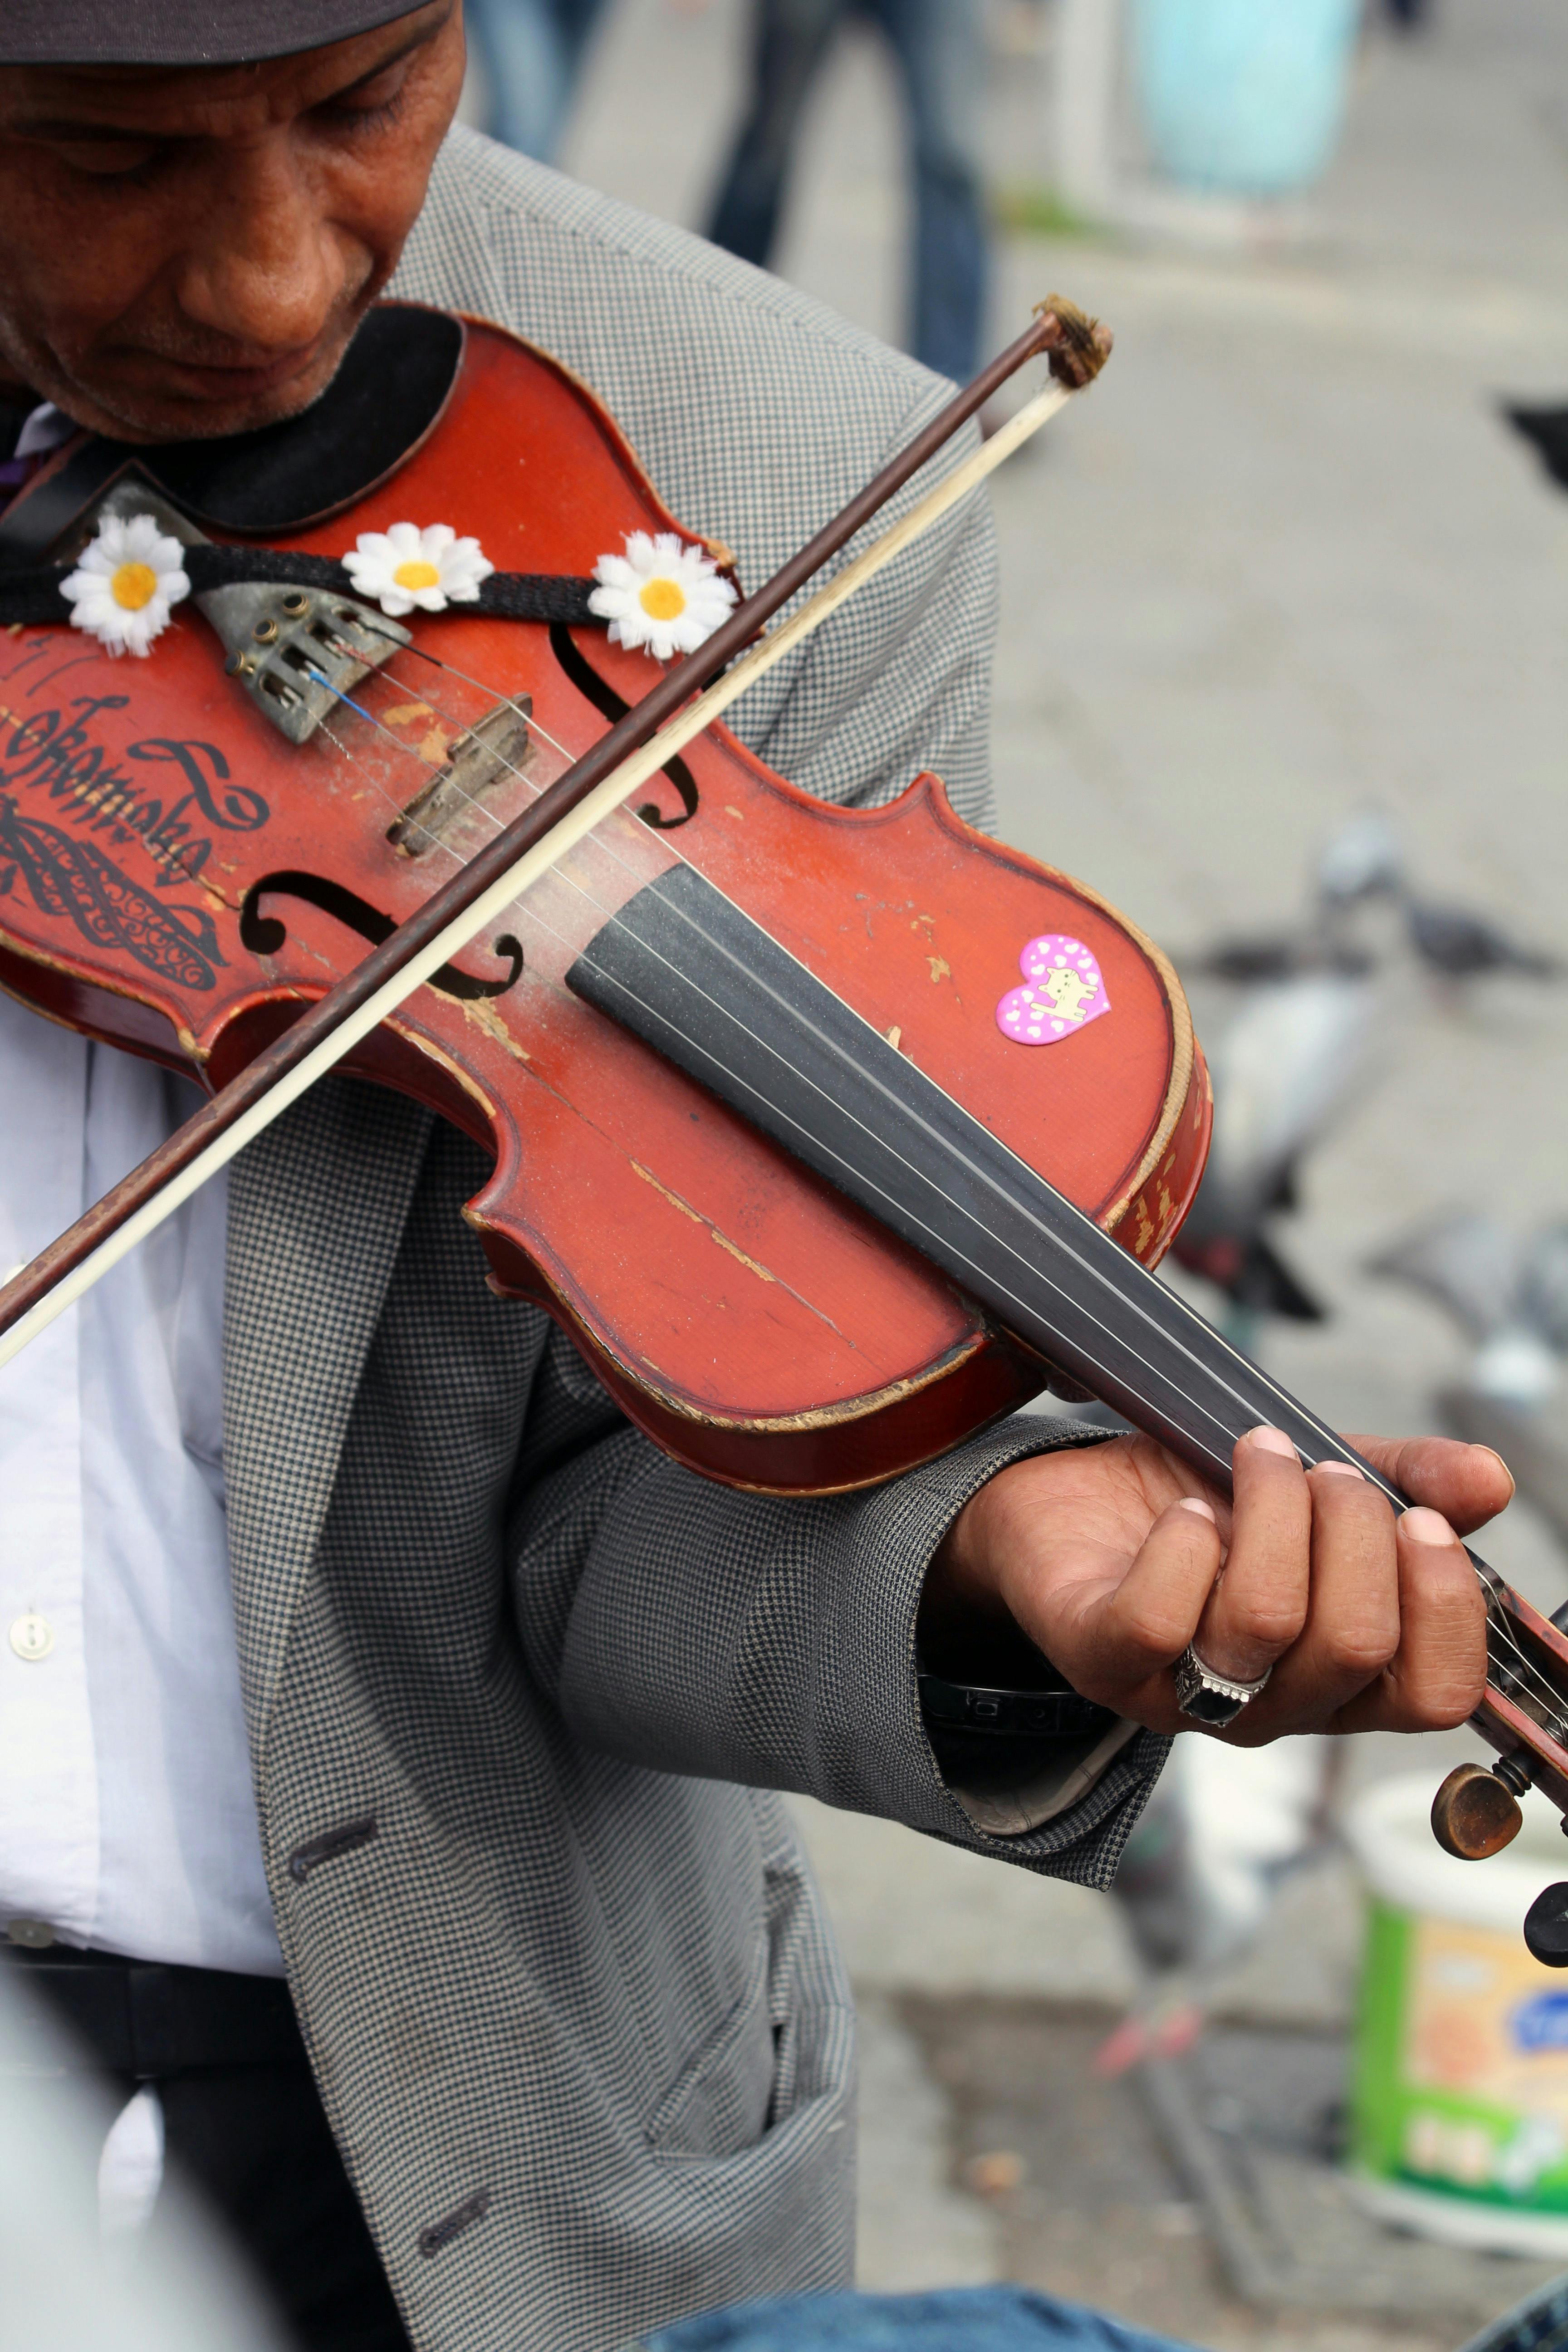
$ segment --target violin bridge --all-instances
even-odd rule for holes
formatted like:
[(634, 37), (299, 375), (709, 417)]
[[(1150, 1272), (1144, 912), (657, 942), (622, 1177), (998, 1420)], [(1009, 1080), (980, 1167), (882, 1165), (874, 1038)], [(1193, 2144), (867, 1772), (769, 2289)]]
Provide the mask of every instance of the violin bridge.
[(495, 707), (465, 733), (452, 740), (447, 760), (388, 829), (387, 838), (403, 856), (419, 857), (441, 843), (447, 831), (473, 811), (489, 791), (525, 773), (533, 755), (528, 722), (532, 708), (531, 696), (520, 695), (513, 700)]

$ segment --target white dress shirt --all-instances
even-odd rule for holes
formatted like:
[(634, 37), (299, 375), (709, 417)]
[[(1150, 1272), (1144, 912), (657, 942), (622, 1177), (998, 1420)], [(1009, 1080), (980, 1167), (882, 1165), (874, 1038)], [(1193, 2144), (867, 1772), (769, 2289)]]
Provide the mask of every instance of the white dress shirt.
[[(144, 1958), (272, 1975), (282, 1969), (262, 1866), (241, 1700), (227, 1560), (222, 1459), (222, 1329), (226, 1202), (222, 1180), (209, 1185), (0, 1373), (0, 1933), (17, 1918), (47, 1924), (61, 1940)], [(0, 1272), (26, 1261), (169, 1133), (197, 1100), (195, 1089), (145, 1062), (87, 1041), (0, 995)]]

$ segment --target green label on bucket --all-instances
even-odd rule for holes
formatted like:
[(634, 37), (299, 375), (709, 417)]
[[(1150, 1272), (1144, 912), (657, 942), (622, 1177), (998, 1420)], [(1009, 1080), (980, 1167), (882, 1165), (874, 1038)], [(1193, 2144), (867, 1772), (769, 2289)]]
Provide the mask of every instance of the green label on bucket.
[(1568, 2213), (1568, 1990), (1514, 1938), (1468, 1924), (1408, 1913), (1374, 1899), (1370, 1911), (1353, 2067), (1352, 2161), (1361, 2173), (1489, 2204), (1550, 2214)]

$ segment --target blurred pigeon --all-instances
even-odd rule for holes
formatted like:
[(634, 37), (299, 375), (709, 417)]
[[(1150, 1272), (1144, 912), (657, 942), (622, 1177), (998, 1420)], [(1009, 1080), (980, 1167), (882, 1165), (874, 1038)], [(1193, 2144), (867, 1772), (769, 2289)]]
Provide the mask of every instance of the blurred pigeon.
[(1518, 1245), (1493, 1221), (1471, 1212), (1456, 1212), (1414, 1229), (1368, 1260), (1367, 1271), (1415, 1287), (1447, 1311), (1473, 1343), (1486, 1343), (1505, 1328), (1512, 1318), (1519, 1271)]
[(1516, 431), (1533, 445), (1549, 476), (1561, 487), (1568, 489), (1568, 407), (1542, 408), (1503, 404), (1502, 414)]
[(1179, 1263), (1215, 1282), (1247, 1318), (1270, 1313), (1300, 1321), (1321, 1320), (1323, 1309), (1287, 1265), (1266, 1228), (1269, 1217), (1294, 1204), (1297, 1164), (1332, 1118), (1362, 1062), (1373, 1012), (1375, 986), (1369, 977), (1309, 970), (1255, 988), (1218, 1041), (1212, 1061), (1215, 1099), (1214, 1139), (1203, 1184), (1173, 1247)]
[(1564, 968), (1560, 959), (1514, 941), (1484, 917), (1460, 907), (1411, 900), (1407, 904), (1406, 916), (1410, 940), (1422, 961), (1441, 978), (1457, 982), (1502, 971), (1511, 971), (1536, 979), (1559, 977)]
[(1113, 1892), (1131, 1935), (1142, 1979), (1131, 2011), (1095, 2053), (1095, 2072), (1116, 2076), (1146, 2061), (1176, 2056), (1200, 2037), (1224, 1970), (1243, 1955), (1260, 1929), (1281, 1880), (1321, 1851), (1326, 1838), (1326, 1797), (1333, 1741), (1324, 1736), (1283, 1738), (1262, 1749), (1239, 1749), (1197, 1736), (1180, 1739), (1127, 1844)]
[(1559, 1277), (1568, 1284), (1568, 1236), (1553, 1227), (1554, 1244), (1523, 1250), (1489, 1218), (1462, 1211), (1417, 1228), (1368, 1260), (1368, 1272), (1405, 1283), (1445, 1308), (1473, 1345), (1461, 1386), (1468, 1391), (1530, 1412), (1555, 1392), (1561, 1379), (1561, 1365), (1556, 1344), (1542, 1328), (1528, 1299), (1534, 1296), (1568, 1307), (1568, 1296), (1558, 1299), (1551, 1286)]
[(1403, 861), (1396, 830), (1384, 811), (1370, 807), (1355, 814), (1331, 835), (1321, 850), (1317, 868), (1315, 905), (1304, 927), (1223, 941), (1189, 963), (1193, 971), (1240, 985), (1259, 985), (1324, 969), (1359, 977), (1372, 969), (1373, 958), (1343, 937), (1345, 917), (1354, 908), (1378, 898), (1399, 899), (1404, 888)]
[(1568, 1359), (1568, 1223), (1554, 1223), (1540, 1229), (1525, 1246), (1519, 1281), (1519, 1306), (1525, 1319), (1557, 1354)]
[(1367, 808), (1356, 814), (1330, 837), (1320, 857), (1318, 871), (1319, 901), (1326, 907), (1345, 907), (1379, 896), (1397, 896), (1404, 887), (1404, 863), (1398, 835), (1391, 819), (1379, 808)]

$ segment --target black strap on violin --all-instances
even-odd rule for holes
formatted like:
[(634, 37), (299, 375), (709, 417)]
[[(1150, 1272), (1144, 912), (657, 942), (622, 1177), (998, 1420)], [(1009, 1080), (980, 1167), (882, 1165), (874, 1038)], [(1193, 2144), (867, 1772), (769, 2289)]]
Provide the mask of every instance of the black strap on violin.
[[(405, 462), (441, 417), (460, 366), (465, 334), (460, 320), (421, 306), (381, 302), (366, 315), (329, 390), (300, 415), (242, 435), (146, 447), (93, 435), (79, 438), (0, 515), (0, 626), (58, 624), (69, 618), (59, 587), (72, 566), (47, 561), (68, 531), (118, 476), (132, 468), (200, 528), (254, 535), (250, 543), (195, 545), (184, 559), (194, 593), (237, 584), (280, 583), (353, 596), (350, 575), (336, 559), (291, 552), (255, 541), (294, 536), (356, 501)], [(495, 572), (482, 583), (478, 598), (450, 608), (458, 613), (550, 625), (593, 625), (591, 577)]]
[[(346, 568), (337, 560), (262, 547), (205, 545), (187, 548), (183, 563), (195, 593), (239, 583), (269, 583), (314, 588), (350, 597), (357, 594)], [(482, 583), (477, 598), (450, 607), (453, 613), (571, 626), (605, 625), (588, 605), (595, 583), (591, 577), (494, 572)], [(22, 570), (0, 571), (0, 626), (63, 623), (70, 617), (60, 586), (72, 567), (65, 564), (35, 564)]]

